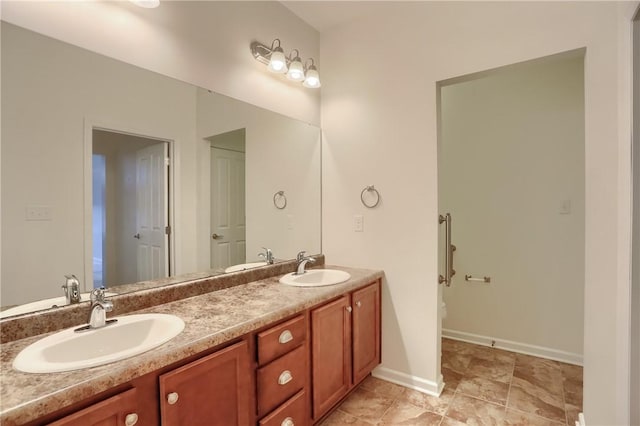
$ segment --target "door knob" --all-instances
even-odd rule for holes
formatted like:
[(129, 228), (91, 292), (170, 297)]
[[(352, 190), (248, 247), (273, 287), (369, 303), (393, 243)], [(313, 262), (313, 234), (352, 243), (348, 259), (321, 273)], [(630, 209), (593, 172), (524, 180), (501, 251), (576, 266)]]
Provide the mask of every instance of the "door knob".
[(172, 392), (167, 395), (167, 402), (171, 405), (173, 405), (178, 401), (179, 397), (179, 396), (177, 392)]
[(215, 233), (211, 235), (212, 239), (218, 239), (223, 238), (223, 235), (222, 235)]
[(138, 233), (133, 236), (133, 237), (137, 239), (140, 239), (141, 238), (140, 233)]
[(135, 413), (129, 413), (125, 418), (125, 425), (128, 426), (134, 426), (137, 424), (138, 420), (138, 415)]

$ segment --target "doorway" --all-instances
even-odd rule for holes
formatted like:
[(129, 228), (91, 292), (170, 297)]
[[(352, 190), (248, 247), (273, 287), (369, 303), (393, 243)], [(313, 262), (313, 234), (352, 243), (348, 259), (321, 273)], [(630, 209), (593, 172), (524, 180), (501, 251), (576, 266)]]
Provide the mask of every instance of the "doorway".
[(243, 128), (206, 138), (210, 143), (211, 149), (210, 172), (211, 204), (210, 208), (211, 214), (210, 265), (211, 269), (223, 269), (229, 266), (245, 263), (246, 259), (246, 218), (245, 195), (245, 129)]
[[(457, 249), (447, 251), (452, 255), (455, 274), (442, 292), (447, 314), (442, 323), (442, 336), (576, 364), (582, 364), (584, 316), (584, 164), (584, 49), (565, 53), (445, 81), (439, 83), (439, 150), (438, 154), (439, 208), (441, 214), (451, 213), (451, 240)], [(440, 265), (445, 264), (445, 250), (440, 248)]]
[(93, 287), (107, 286), (164, 278), (171, 274), (170, 256), (171, 248), (170, 244), (169, 207), (170, 202), (169, 183), (169, 141), (115, 131), (93, 128), (92, 133), (92, 255)]

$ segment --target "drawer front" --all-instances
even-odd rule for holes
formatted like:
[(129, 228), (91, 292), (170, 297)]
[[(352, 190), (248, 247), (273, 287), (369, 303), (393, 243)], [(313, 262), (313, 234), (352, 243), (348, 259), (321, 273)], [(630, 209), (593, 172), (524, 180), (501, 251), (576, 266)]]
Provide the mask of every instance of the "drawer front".
[(303, 345), (286, 355), (267, 365), (257, 370), (257, 380), (258, 412), (260, 417), (266, 414), (288, 399), (306, 386), (307, 373), (307, 360), (306, 345)]
[(307, 397), (305, 391), (301, 391), (282, 405), (268, 416), (259, 421), (259, 426), (305, 426), (309, 424), (309, 417), (307, 407)]
[(257, 340), (259, 365), (264, 365), (297, 347), (303, 343), (306, 339), (306, 326), (303, 315), (273, 327), (258, 334)]

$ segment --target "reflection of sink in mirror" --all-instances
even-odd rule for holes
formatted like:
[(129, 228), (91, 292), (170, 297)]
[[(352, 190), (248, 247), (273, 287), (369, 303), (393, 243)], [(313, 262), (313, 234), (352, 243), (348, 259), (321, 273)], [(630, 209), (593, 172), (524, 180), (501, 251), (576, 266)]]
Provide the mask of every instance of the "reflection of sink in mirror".
[(344, 282), (350, 279), (350, 274), (344, 271), (328, 269), (310, 269), (301, 275), (297, 275), (293, 272), (285, 275), (280, 278), (279, 282), (287, 285), (301, 287), (310, 287), (325, 286), (337, 284)]
[[(65, 296), (51, 298), (37, 301), (13, 307), (0, 312), (0, 319), (3, 318), (15, 315), (23, 314), (56, 307), (61, 307), (67, 305)], [(81, 302), (90, 301), (90, 293), (81, 293)], [(118, 293), (106, 292), (105, 296), (113, 296)]]
[(266, 266), (268, 262), (254, 262), (252, 263), (247, 263), (239, 264), (228, 267), (225, 269), (225, 273), (227, 273), (236, 272), (259, 267)]
[(150, 350), (170, 340), (179, 334), (184, 328), (184, 322), (179, 318), (173, 315), (161, 314), (139, 314), (119, 317), (116, 323), (97, 329), (80, 332), (76, 332), (77, 326), (46, 337), (30, 345), (20, 352), (12, 364), (16, 370), (31, 373), (49, 373), (75, 370), (97, 366), (124, 359)]

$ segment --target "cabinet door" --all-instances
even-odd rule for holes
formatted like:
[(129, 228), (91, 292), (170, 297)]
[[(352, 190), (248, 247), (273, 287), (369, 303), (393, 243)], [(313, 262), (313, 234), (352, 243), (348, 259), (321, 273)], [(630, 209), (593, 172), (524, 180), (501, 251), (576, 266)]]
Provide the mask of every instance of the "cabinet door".
[(312, 393), (313, 409), (313, 417), (317, 420), (324, 414), (349, 391), (351, 375), (351, 362), (350, 297), (346, 295), (339, 299), (316, 309), (311, 312), (312, 354), (312, 365), (313, 389)]
[(353, 344), (353, 383), (356, 384), (362, 380), (370, 373), (372, 369), (380, 363), (380, 291), (379, 282), (376, 283), (362, 289), (355, 291), (352, 296), (353, 314), (352, 322)]
[(220, 426), (249, 425), (251, 412), (250, 401), (251, 373), (247, 343), (244, 341), (160, 376), (160, 400), (162, 426)]
[(136, 389), (134, 388), (117, 395), (79, 411), (50, 424), (52, 426), (133, 426), (143, 424), (136, 411), (137, 405)]

